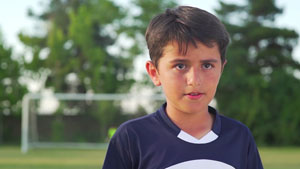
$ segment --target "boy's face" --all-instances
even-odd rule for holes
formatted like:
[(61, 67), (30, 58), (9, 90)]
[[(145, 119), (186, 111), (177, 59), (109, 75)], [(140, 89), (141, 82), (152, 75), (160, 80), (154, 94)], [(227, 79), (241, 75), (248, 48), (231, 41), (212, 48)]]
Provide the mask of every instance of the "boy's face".
[(173, 112), (190, 113), (208, 112), (208, 105), (214, 97), (224, 64), (222, 65), (218, 47), (215, 43), (212, 48), (206, 46), (200, 42), (197, 42), (197, 47), (189, 43), (187, 54), (183, 55), (179, 53), (178, 43), (174, 42), (170, 42), (164, 49), (163, 56), (160, 58), (157, 69), (151, 61), (146, 62), (147, 71), (153, 82), (157, 86), (161, 85), (166, 96), (167, 102), (167, 112), (169, 113)]

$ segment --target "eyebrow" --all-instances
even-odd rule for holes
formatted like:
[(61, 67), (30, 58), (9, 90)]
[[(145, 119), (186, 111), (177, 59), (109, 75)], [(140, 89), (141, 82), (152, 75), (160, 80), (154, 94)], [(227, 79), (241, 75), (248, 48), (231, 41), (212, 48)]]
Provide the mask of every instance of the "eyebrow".
[(183, 63), (190, 62), (186, 59), (175, 59), (170, 61), (172, 62), (170, 63)]
[[(170, 62), (172, 63), (186, 63), (190, 61), (187, 59), (175, 59)], [(216, 63), (219, 61), (216, 59), (205, 59), (200, 61), (202, 63)]]
[(214, 62), (212, 63), (217, 63), (219, 61), (216, 59), (207, 59), (205, 60), (201, 60), (202, 63), (209, 63)]

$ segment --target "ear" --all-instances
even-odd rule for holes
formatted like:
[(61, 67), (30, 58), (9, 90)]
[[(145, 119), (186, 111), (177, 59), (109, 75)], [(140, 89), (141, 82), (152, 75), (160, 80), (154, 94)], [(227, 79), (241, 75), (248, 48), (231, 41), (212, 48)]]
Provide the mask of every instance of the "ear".
[(160, 80), (159, 79), (159, 75), (158, 71), (156, 67), (153, 63), (152, 61), (147, 61), (146, 64), (146, 68), (147, 72), (150, 77), (152, 81), (155, 86), (160, 86), (161, 84)]
[(222, 73), (224, 69), (226, 64), (227, 64), (227, 59), (225, 59), (224, 64), (223, 62), (221, 71)]

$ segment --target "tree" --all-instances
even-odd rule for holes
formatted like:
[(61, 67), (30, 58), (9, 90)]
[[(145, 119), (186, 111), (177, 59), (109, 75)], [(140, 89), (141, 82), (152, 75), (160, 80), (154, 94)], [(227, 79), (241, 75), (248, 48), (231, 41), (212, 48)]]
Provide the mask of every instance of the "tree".
[[(131, 0), (131, 2), (124, 8), (124, 12), (128, 15), (121, 21), (122, 25), (118, 31), (121, 34), (125, 34), (128, 39), (133, 39), (132, 44), (128, 50), (131, 55), (138, 57), (148, 57), (148, 51), (145, 40), (144, 36), (149, 23), (152, 18), (158, 14), (164, 12), (168, 8), (175, 8), (178, 4), (177, 0), (163, 0), (165, 1), (157, 0)], [(151, 81), (147, 74), (145, 74), (142, 80), (138, 82), (142, 87), (149, 86), (153, 86)]]
[[(43, 28), (44, 35), (30, 35), (20, 34), (19, 38), (33, 52), (33, 58), (31, 62), (24, 65), (35, 74), (46, 72), (43, 70), (49, 70), (48, 78), (46, 80), (46, 87), (51, 88), (56, 92), (67, 93), (74, 93), (72, 92), (85, 93), (89, 92), (96, 93), (115, 93), (124, 92), (128, 90), (134, 81), (128, 74), (131, 70), (133, 57), (127, 57), (112, 55), (106, 49), (113, 44), (117, 37), (114, 33), (114, 29), (111, 25), (118, 22), (124, 16), (118, 7), (112, 1), (106, 0), (90, 0), (86, 1), (76, 0), (51, 0), (48, 6), (42, 14), (35, 14), (30, 10), (29, 15), (41, 21), (45, 24), (47, 29)], [(112, 103), (102, 103), (98, 104), (94, 103), (88, 106), (83, 102), (78, 103), (71, 102), (67, 103), (61, 103), (59, 111), (62, 111), (67, 108), (75, 108), (81, 110), (82, 113), (86, 112), (90, 112), (101, 121), (101, 127), (102, 133), (105, 133), (106, 127), (119, 112), (112, 105)], [(56, 113), (58, 120), (63, 113)]]
[(293, 47), (297, 44), (298, 34), (293, 30), (276, 27), (275, 22), (276, 17), (284, 11), (277, 7), (274, 0), (247, 0), (245, 4), (239, 5), (225, 3), (220, 1), (220, 8), (216, 10), (217, 14), (228, 30), (231, 36), (231, 43), (227, 53), (228, 61), (221, 79), (218, 93), (216, 97), (219, 108), (229, 116), (238, 119), (250, 127), (254, 136), (259, 143), (283, 145), (288, 144), (300, 144), (300, 133), (298, 132), (300, 125), (300, 117), (298, 111), (300, 108), (300, 87), (299, 89), (300, 79), (295, 76), (295, 72), (300, 70), (300, 64), (292, 58)]
[(132, 57), (113, 56), (107, 52), (106, 48), (113, 44), (117, 37), (108, 33), (115, 31), (108, 28), (113, 22), (117, 22), (123, 15), (115, 4), (108, 0), (70, 1), (52, 0), (47, 10), (41, 15), (34, 15), (31, 11), (31, 15), (45, 22), (48, 27), (44, 36), (31, 36), (20, 34), (20, 39), (24, 44), (32, 49), (33, 55), (33, 60), (25, 66), (36, 73), (45, 68), (51, 70), (46, 83), (47, 87), (52, 86), (56, 92), (77, 92), (84, 93), (91, 91), (98, 93), (113, 93), (126, 91), (134, 81), (126, 76), (131, 69)]
[[(41, 32), (34, 35), (27, 35), (22, 32), (19, 36), (20, 40), (32, 51), (33, 57), (31, 61), (25, 64), (26, 69), (30, 70), (34, 74), (40, 74), (48, 70), (50, 72), (46, 81), (46, 87), (52, 87), (55, 92), (104, 93), (122, 93), (127, 92), (135, 81), (132, 76), (133, 66), (133, 60), (140, 54), (144, 52), (144, 46), (139, 43), (142, 35), (149, 21), (153, 14), (170, 5), (172, 1), (166, 1), (169, 3), (162, 3), (157, 0), (153, 1), (147, 0), (148, 1), (137, 0), (133, 1), (134, 6), (129, 6), (126, 8), (122, 8), (113, 1), (107, 0), (51, 0), (42, 14), (36, 14), (32, 11), (29, 11), (30, 16), (42, 22), (46, 25)], [(89, 106), (74, 104), (69, 105), (88, 112), (95, 112), (94, 115), (100, 120), (102, 133), (105, 133), (108, 127), (122, 115), (112, 103), (104, 103), (94, 104)], [(130, 17), (126, 14), (134, 8), (141, 12)], [(129, 47), (118, 46), (119, 40), (122, 44), (133, 40), (133, 44)], [(125, 37), (122, 42), (119, 37)], [(127, 24), (130, 19), (132, 24)]]
[[(6, 46), (3, 39), (2, 40), (2, 35), (0, 31), (0, 90), (1, 88), (0, 97), (0, 125), (3, 125), (3, 115), (13, 115), (20, 116), (21, 112), (21, 102), (22, 98), (26, 91), (25, 87), (20, 83), (20, 76), (21, 66), (18, 60), (12, 58), (12, 49)], [(0, 143), (2, 142), (3, 138), (3, 126), (1, 126), (0, 129)]]

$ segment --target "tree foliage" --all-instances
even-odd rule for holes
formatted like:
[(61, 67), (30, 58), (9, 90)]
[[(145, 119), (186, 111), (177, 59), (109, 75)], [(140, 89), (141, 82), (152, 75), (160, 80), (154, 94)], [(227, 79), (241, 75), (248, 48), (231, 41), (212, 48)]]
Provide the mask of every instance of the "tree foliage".
[(21, 108), (21, 101), (23, 96), (26, 91), (25, 86), (24, 86), (20, 83), (21, 71), (21, 65), (19, 61), (17, 59), (13, 59), (12, 55), (12, 48), (6, 46), (0, 32), (0, 86), (1, 90), (0, 99), (0, 115), (5, 114), (20, 114)]
[(48, 87), (53, 87), (56, 92), (78, 92), (83, 93), (90, 91), (97, 93), (108, 93), (123, 92), (127, 90), (133, 82), (132, 78), (126, 76), (131, 69), (133, 57), (129, 57), (115, 56), (108, 53), (106, 48), (114, 43), (117, 37), (108, 33), (109, 31), (114, 32), (114, 30), (110, 30), (109, 26), (114, 22), (118, 22), (123, 16), (118, 7), (113, 2), (106, 0), (72, 1), (51, 0), (48, 8), (42, 14), (38, 15), (30, 13), (35, 17), (44, 22), (47, 27), (45, 36), (20, 34), (20, 38), (23, 43), (32, 49), (33, 55), (32, 61), (27, 64), (25, 67), (37, 73), (42, 68), (50, 69), (50, 73), (46, 83)]
[(12, 48), (6, 46), (3, 39), (2, 40), (2, 35), (0, 31), (0, 90), (1, 88), (0, 95), (0, 144), (3, 140), (3, 133), (5, 132), (3, 126), (3, 116), (6, 115), (17, 115), (17, 116), (21, 114), (21, 101), (23, 96), (26, 92), (26, 88), (20, 82), (21, 68), (21, 64), (15, 59), (13, 59), (12, 55)]
[[(168, 7), (176, 4), (170, 0), (162, 2), (157, 0), (153, 1), (147, 0), (134, 0), (128, 2), (133, 6), (119, 6), (115, 1), (105, 0), (50, 0), (45, 9), (41, 14), (37, 14), (29, 10), (29, 15), (45, 24), (40, 34), (29, 35), (22, 33), (19, 36), (20, 40), (30, 49), (33, 54), (32, 60), (25, 64), (26, 69), (35, 74), (49, 71), (46, 83), (46, 87), (51, 87), (56, 92), (63, 92), (61, 93), (74, 92), (85, 93), (89, 92), (96, 93), (121, 93), (128, 92), (135, 81), (132, 74), (134, 66), (133, 62), (136, 57), (144, 52), (145, 46), (140, 43), (146, 28), (152, 16)], [(88, 112), (93, 112), (100, 121), (102, 131), (104, 134), (108, 127), (120, 118), (122, 112), (111, 102), (103, 102), (101, 103), (94, 103), (88, 107), (84, 107), (84, 105), (73, 104), (68, 106), (76, 106)], [(133, 14), (131, 10), (139, 11)], [(66, 107), (66, 105), (61, 105), (61, 107)], [(133, 42), (126, 47), (130, 42)]]
[[(26, 64), (26, 68), (36, 73), (46, 69), (50, 70), (46, 83), (48, 87), (54, 87), (55, 92), (77, 92), (84, 93), (88, 91), (92, 91), (96, 93), (107, 93), (126, 92), (130, 88), (134, 81), (132, 76), (133, 66), (133, 60), (139, 55), (145, 53), (145, 44), (143, 36), (150, 19), (156, 14), (170, 7), (174, 7), (177, 4), (172, 0), (162, 1), (140, 0), (135, 0), (129, 1), (129, 5), (125, 6), (121, 6), (110, 0), (89, 0), (85, 1), (75, 0), (51, 0), (42, 14), (36, 14), (30, 10), (29, 15), (38, 20), (44, 22), (41, 32), (46, 32), (29, 35), (22, 33), (19, 36), (20, 40), (30, 49), (33, 54), (32, 60)], [(121, 45), (132, 43), (129, 47), (125, 48)], [(116, 42), (120, 41), (120, 37), (124, 37), (119, 44)], [(113, 52), (108, 51), (113, 47)]]
[(294, 75), (300, 68), (300, 64), (292, 58), (292, 52), (298, 41), (298, 35), (294, 30), (276, 27), (275, 22), (277, 16), (283, 12), (282, 8), (277, 7), (274, 0), (247, 0), (245, 4), (240, 5), (225, 3), (220, 1), (220, 8), (215, 10), (227, 28), (231, 36), (231, 43), (227, 52), (228, 61), (221, 80), (216, 98), (220, 109), (228, 115), (241, 121), (250, 127), (254, 135), (259, 143), (283, 145), (290, 144), (300, 144), (300, 135), (299, 131), (300, 125), (300, 116), (298, 112), (300, 109), (300, 87), (299, 89), (300, 79)]

